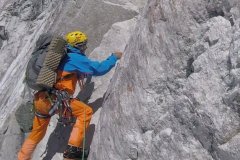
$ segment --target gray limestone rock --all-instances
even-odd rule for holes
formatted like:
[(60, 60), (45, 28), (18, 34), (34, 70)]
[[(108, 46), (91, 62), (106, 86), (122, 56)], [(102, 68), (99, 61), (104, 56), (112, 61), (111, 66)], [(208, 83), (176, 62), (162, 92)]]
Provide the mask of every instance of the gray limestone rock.
[[(18, 106), (25, 100), (27, 91), (24, 85), (24, 71), (31, 52), (37, 39), (41, 33), (49, 31), (56, 32), (62, 35), (71, 30), (81, 29), (89, 34), (89, 53), (91, 58), (101, 60), (105, 58), (116, 50), (124, 51), (124, 55), (117, 65), (115, 71), (113, 70), (104, 77), (93, 78), (89, 85), (94, 91), (88, 102), (93, 108), (95, 113), (88, 132), (87, 143), (91, 150), (88, 159), (93, 160), (199, 160), (240, 160), (239, 148), (240, 112), (240, 77), (240, 9), (239, 0), (184, 0), (180, 1), (158, 0), (149, 0), (144, 8), (146, 1), (132, 0), (69, 0), (35, 1), (13, 0), (9, 1), (3, 0), (0, 5), (0, 26), (5, 26), (9, 34), (8, 40), (2, 41), (0, 56), (0, 127), (0, 159), (16, 159), (16, 154), (24, 138), (12, 115)], [(36, 150), (33, 159), (61, 159), (63, 150), (66, 145), (71, 128), (63, 128), (57, 124), (57, 118), (53, 117), (45, 137)]]
[(4, 26), (0, 26), (0, 49), (2, 47), (3, 43), (3, 41), (8, 39), (8, 34)]
[[(124, 3), (118, 0), (113, 2), (103, 1), (87, 1), (81, 0), (77, 1), (73, 0), (67, 1), (64, 0), (38, 1), (13, 0), (7, 1), (2, 0), (0, 6), (0, 25), (6, 28), (9, 34), (9, 40), (1, 42), (0, 63), (0, 117), (0, 128), (10, 125), (8, 124), (7, 117), (14, 114), (15, 109), (26, 99), (23, 95), (27, 92), (25, 88), (24, 77), (26, 66), (30, 56), (34, 48), (35, 43), (40, 34), (47, 32), (55, 32), (62, 35), (72, 30), (79, 29), (85, 32), (89, 35), (89, 53), (100, 44), (104, 34), (109, 30), (114, 23), (131, 19), (137, 15), (145, 2), (143, 1), (124, 1)], [(68, 128), (64, 129), (58, 126), (57, 127), (56, 116), (50, 124), (48, 131), (45, 138), (39, 146), (32, 159), (58, 159), (63, 156), (57, 153), (62, 153), (66, 145), (68, 137), (70, 132)], [(13, 152), (17, 152), (20, 146), (14, 145), (7, 149)], [(0, 154), (3, 155), (2, 159), (9, 159), (8, 152), (4, 154), (1, 152), (6, 150), (0, 148)], [(23, 141), (24, 134), (19, 134), (19, 144)], [(58, 131), (66, 133), (64, 137), (58, 136)], [(125, 42), (119, 46), (124, 46), (127, 42)], [(95, 101), (100, 104), (102, 104), (99, 100)], [(101, 93), (103, 95), (105, 91), (103, 89)], [(5, 141), (3, 137), (0, 142)], [(58, 145), (55, 141), (59, 141)], [(128, 28), (128, 26), (122, 26), (124, 27)]]
[(8, 34), (6, 29), (5, 26), (0, 26), (0, 39), (3, 40), (7, 40), (8, 38)]
[[(67, 31), (76, 30), (81, 30), (87, 33), (89, 36), (88, 54), (92, 52), (93, 49), (97, 47), (100, 43), (102, 39), (104, 34), (110, 29), (112, 24), (122, 21), (127, 20), (132, 18), (138, 14), (138, 7), (130, 3), (132, 5), (127, 5), (124, 3), (128, 2), (129, 4), (129, 0), (125, 0), (125, 2), (120, 0), (116, 0), (115, 2), (111, 2), (99, 0), (88, 0), (81, 2), (82, 1), (77, 2), (67, 3), (65, 5), (66, 10), (61, 14), (60, 14), (59, 18), (55, 20), (53, 28), (56, 28), (56, 32), (61, 33), (66, 33), (66, 29), (67, 27)], [(62, 25), (59, 27), (60, 23)]]
[(148, 3), (140, 17), (133, 35), (125, 51), (125, 55), (117, 69), (114, 75), (105, 97), (100, 118), (93, 141), (90, 159), (118, 160), (127, 159), (151, 160), (170, 159), (186, 160), (199, 159), (219, 159), (223, 160), (240, 159), (238, 152), (239, 112), (239, 91), (238, 71), (239, 57), (239, 22), (238, 3), (233, 1), (192, 1), (188, 0), (180, 1), (153, 0)]
[(7, 122), (0, 130), (0, 146), (1, 150), (0, 159), (2, 160), (6, 159), (13, 160), (17, 159), (17, 154), (18, 150), (22, 143), (24, 139), (24, 137), (21, 132), (19, 126), (18, 126), (14, 115), (8, 117)]

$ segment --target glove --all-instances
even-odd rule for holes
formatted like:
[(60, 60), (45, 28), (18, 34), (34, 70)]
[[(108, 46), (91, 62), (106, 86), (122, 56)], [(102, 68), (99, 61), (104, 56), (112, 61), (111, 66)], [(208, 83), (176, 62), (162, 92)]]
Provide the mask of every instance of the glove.
[(123, 53), (119, 51), (115, 51), (113, 54), (118, 58), (116, 59), (120, 59), (121, 58)]

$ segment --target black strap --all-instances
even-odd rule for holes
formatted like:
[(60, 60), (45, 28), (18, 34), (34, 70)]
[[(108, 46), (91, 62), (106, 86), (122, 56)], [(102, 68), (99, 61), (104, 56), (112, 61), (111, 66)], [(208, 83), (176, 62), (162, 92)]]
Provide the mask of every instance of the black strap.
[(47, 119), (51, 117), (50, 115), (40, 113), (36, 111), (35, 110), (35, 115), (40, 118)]
[(57, 79), (56, 82), (62, 81), (63, 80), (72, 78), (73, 75), (74, 77), (74, 73), (70, 73), (70, 74), (64, 76)]
[(53, 93), (57, 96), (55, 101), (52, 105), (48, 113), (49, 113), (50, 116), (53, 116), (60, 107), (61, 107), (62, 103), (62, 99), (61, 95), (57, 92)]
[[(56, 100), (55, 101), (52, 105), (50, 109), (48, 114), (43, 114), (36, 111), (35, 110), (35, 114), (37, 117), (47, 119), (52, 117), (57, 111), (61, 111), (59, 113), (59, 122), (65, 125), (73, 123), (73, 117), (71, 107), (69, 105), (70, 97), (66, 91), (62, 91), (53, 89), (46, 91), (50, 94), (54, 94), (56, 96)], [(68, 118), (64, 117), (64, 115), (62, 113), (65, 109), (70, 113), (70, 117)]]

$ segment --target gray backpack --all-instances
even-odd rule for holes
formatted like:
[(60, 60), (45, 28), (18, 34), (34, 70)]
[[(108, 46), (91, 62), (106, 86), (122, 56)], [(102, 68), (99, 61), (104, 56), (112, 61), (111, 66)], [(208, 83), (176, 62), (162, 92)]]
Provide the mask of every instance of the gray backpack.
[[(28, 63), (26, 71), (26, 76), (25, 80), (27, 84), (31, 89), (36, 90), (47, 90), (52, 88), (56, 81), (56, 70), (62, 58), (66, 54), (65, 50), (66, 42), (62, 37), (50, 34), (42, 34), (39, 38), (36, 43), (35, 51), (33, 52), (31, 57)], [(32, 131), (33, 119), (36, 113), (33, 103), (30, 101), (24, 101), (19, 107), (16, 111), (15, 116), (21, 130), (25, 133)], [(31, 92), (29, 89), (29, 94)], [(27, 98), (25, 96), (24, 100)]]
[(35, 51), (32, 54), (32, 56), (28, 63), (26, 71), (26, 82), (28, 86), (32, 89), (37, 90), (44, 90), (52, 88), (53, 86), (56, 82), (56, 70), (63, 56), (65, 55), (66, 51), (65, 52), (66, 41), (60, 36), (54, 35), (47, 33), (48, 34), (43, 34), (41, 35), (36, 43)]

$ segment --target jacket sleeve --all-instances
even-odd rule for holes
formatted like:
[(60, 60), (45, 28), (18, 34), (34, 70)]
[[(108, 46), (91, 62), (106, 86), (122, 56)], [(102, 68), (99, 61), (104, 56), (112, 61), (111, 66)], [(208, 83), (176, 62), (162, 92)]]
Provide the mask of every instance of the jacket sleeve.
[(117, 57), (113, 54), (110, 56), (105, 60), (101, 62), (89, 60), (88, 65), (89, 63), (89, 68), (92, 72), (94, 77), (95, 76), (100, 76), (105, 74), (111, 70), (115, 65), (117, 61)]

